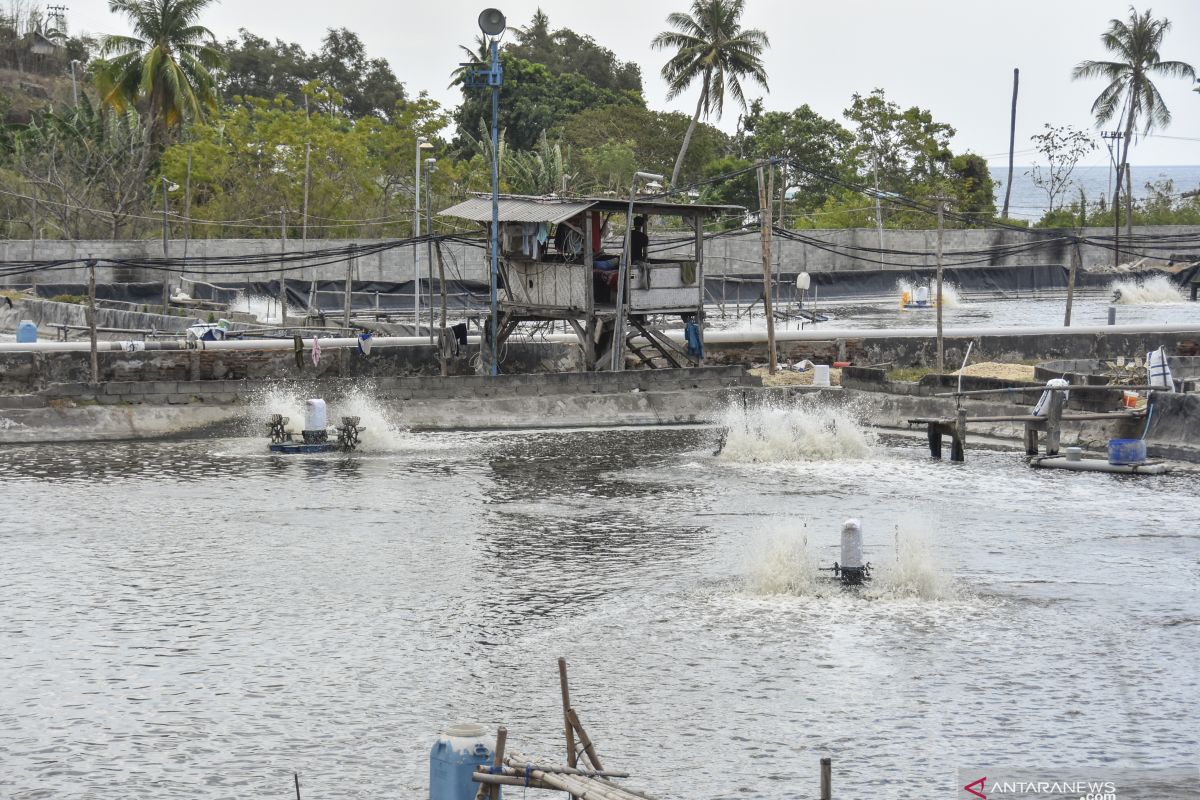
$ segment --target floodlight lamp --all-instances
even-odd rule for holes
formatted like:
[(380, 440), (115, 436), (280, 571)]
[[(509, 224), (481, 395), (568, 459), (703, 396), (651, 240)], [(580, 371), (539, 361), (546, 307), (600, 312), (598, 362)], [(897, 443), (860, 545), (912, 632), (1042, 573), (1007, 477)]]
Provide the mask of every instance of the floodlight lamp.
[(419, 149), (425, 150), (434, 149), (434, 145), (429, 142), (423, 138), (421, 138), (418, 143)]
[(478, 22), (480, 28), (483, 33), (488, 36), (498, 36), (504, 32), (506, 28), (506, 19), (503, 13), (497, 9), (493, 8), (487, 8), (479, 15)]

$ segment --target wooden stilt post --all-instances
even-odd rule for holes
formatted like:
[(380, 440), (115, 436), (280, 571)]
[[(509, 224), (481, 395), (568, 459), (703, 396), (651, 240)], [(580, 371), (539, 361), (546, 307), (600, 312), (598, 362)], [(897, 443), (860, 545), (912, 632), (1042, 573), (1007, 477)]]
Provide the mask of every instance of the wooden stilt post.
[(1050, 457), (1058, 454), (1060, 447), (1061, 425), (1064, 401), (1064, 392), (1052, 390), (1047, 411), (1046, 432), (1046, 454)]
[(940, 425), (931, 421), (928, 425), (928, 440), (931, 458), (938, 459), (942, 459), (942, 431)]
[(831, 787), (831, 758), (822, 758), (820, 761), (820, 796), (821, 800), (831, 800), (832, 796)]
[(96, 261), (89, 255), (87, 262), (89, 273), (89, 303), (87, 316), (89, 328), (90, 352), (90, 382), (92, 386), (97, 386), (99, 382), (99, 373), (97, 347), (97, 318), (95, 300), (96, 302), (96, 278), (95, 273)]
[(959, 408), (957, 414), (954, 433), (952, 440), (951, 462), (965, 462), (966, 417), (966, 413), (965, 409)]
[[(504, 762), (504, 752), (506, 744), (507, 731), (505, 726), (499, 726), (497, 733), (497, 738), (493, 761), (493, 766), (498, 767), (503, 766)], [(499, 800), (500, 796), (500, 787), (496, 785), (489, 786), (489, 797), (493, 800)]]

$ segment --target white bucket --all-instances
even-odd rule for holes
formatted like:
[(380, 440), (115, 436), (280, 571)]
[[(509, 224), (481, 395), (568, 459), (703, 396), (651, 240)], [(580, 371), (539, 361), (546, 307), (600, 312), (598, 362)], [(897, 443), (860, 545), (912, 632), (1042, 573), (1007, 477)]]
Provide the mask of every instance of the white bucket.
[(813, 368), (814, 372), (813, 383), (814, 386), (822, 386), (826, 387), (830, 386), (830, 367), (827, 365), (815, 365)]
[(845, 568), (859, 568), (863, 566), (863, 552), (861, 522), (853, 518), (844, 521), (841, 536), (841, 558), (840, 567)]
[(323, 399), (308, 399), (306, 402), (305, 415), (304, 431), (324, 431), (327, 427), (327, 417), (326, 404)]

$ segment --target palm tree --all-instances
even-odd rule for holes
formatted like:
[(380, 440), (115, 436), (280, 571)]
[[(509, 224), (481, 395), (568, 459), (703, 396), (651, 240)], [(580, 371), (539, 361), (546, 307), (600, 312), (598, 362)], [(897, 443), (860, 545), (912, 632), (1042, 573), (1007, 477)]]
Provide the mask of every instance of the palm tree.
[(745, 0), (693, 0), (691, 14), (676, 12), (666, 18), (673, 29), (659, 33), (651, 43), (656, 50), (672, 48), (676, 51), (660, 71), (668, 85), (668, 100), (678, 97), (698, 78), (701, 84), (700, 96), (672, 172), (671, 185), (675, 187), (693, 132), (702, 114), (706, 119), (713, 113), (719, 119), (723, 112), (726, 90), (745, 112), (747, 107), (741, 81), (748, 77), (767, 89), (767, 75), (761, 58), (769, 43), (766, 32), (756, 29), (743, 29), (740, 24)]
[(470, 72), (478, 67), (487, 68), (490, 64), (490, 43), (484, 36), (477, 34), (474, 39), (475, 50), (465, 45), (458, 45), (459, 49), (466, 55), (469, 61), (462, 64), (451, 73), (452, 80), (447, 88), (464, 83)]
[(1110, 81), (1093, 103), (1092, 110), (1099, 128), (1120, 114), (1125, 114), (1124, 145), (1118, 170), (1117, 193), (1113, 201), (1116, 209), (1119, 200), (1120, 178), (1128, 161), (1129, 148), (1138, 119), (1142, 119), (1142, 132), (1147, 133), (1157, 127), (1167, 127), (1171, 121), (1171, 114), (1152, 80), (1152, 76), (1196, 78), (1192, 65), (1178, 61), (1163, 61), (1158, 53), (1164, 37), (1172, 25), (1168, 19), (1153, 19), (1149, 10), (1140, 15), (1131, 5), (1128, 20), (1111, 19), (1108, 30), (1101, 36), (1104, 47), (1120, 61), (1083, 61), (1073, 69), (1072, 79), (1100, 77)]
[(120, 112), (131, 106), (140, 106), (147, 116), (150, 141), (161, 141), (164, 134), (180, 126), (185, 119), (202, 119), (206, 111), (217, 109), (217, 95), (212, 71), (221, 65), (222, 59), (212, 31), (196, 23), (200, 13), (212, 0), (109, 0), (110, 12), (124, 14), (132, 24), (134, 36), (111, 35), (104, 38), (99, 52), (104, 60), (97, 70), (97, 85), (103, 102)]

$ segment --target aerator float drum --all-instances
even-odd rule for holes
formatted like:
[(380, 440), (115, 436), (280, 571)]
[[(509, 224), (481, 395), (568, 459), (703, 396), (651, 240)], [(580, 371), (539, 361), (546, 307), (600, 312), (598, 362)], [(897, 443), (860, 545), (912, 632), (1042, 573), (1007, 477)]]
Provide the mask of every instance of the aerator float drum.
[(341, 425), (335, 426), (336, 442), (331, 442), (328, 431), (325, 401), (318, 399), (311, 399), (306, 402), (306, 408), (304, 429), (299, 433), (300, 439), (296, 440), (296, 433), (287, 429), (290, 418), (279, 414), (270, 415), (266, 423), (269, 440), (269, 450), (274, 453), (287, 454), (308, 454), (340, 451), (352, 453), (360, 444), (360, 433), (366, 428), (360, 425), (360, 417), (354, 416), (341, 417)]

